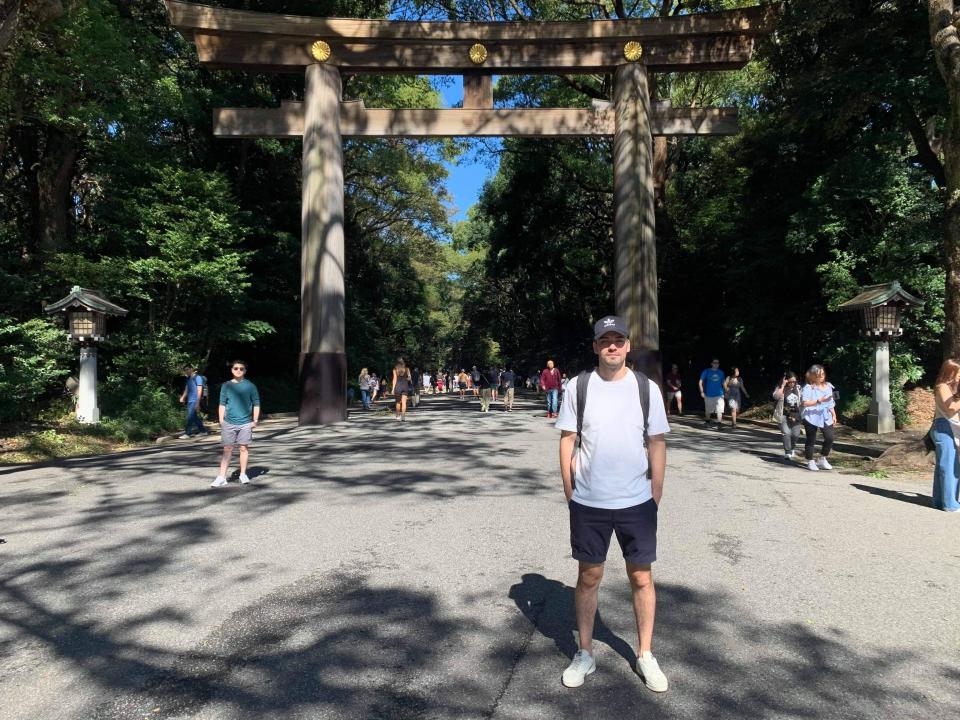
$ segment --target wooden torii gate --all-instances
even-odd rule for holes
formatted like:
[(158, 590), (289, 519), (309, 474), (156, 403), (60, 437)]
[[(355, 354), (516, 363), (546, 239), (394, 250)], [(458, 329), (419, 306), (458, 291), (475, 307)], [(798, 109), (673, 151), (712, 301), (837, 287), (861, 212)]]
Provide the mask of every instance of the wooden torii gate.
[[(547, 136), (613, 135), (615, 270), (615, 309), (629, 324), (635, 361), (659, 378), (659, 333), (651, 135), (720, 135), (739, 131), (734, 108), (674, 109), (667, 103), (650, 103), (650, 73), (736, 69), (750, 61), (756, 37), (769, 31), (774, 19), (769, 5), (719, 13), (644, 19), (555, 22), (418, 22), (290, 16), (233, 10), (167, 0), (166, 7), (173, 26), (192, 37), (201, 63), (211, 68), (306, 73), (304, 102), (284, 103), (277, 109), (217, 109), (214, 113), (214, 134), (221, 137), (303, 137), (302, 202), (300, 425), (326, 424), (346, 420), (346, 373), (344, 299), (344, 201), (342, 137)], [(494, 109), (492, 94), (493, 74), (581, 74), (614, 73), (613, 103), (587, 108)], [(341, 73), (464, 75), (463, 109), (367, 109), (362, 102), (342, 101)]]

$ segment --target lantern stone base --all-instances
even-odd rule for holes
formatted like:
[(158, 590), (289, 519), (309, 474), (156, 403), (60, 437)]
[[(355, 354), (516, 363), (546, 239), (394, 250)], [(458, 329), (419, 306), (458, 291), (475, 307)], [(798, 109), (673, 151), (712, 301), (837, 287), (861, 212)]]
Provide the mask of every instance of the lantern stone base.
[(77, 422), (84, 424), (97, 424), (100, 420), (100, 413), (97, 400), (97, 346), (86, 344), (80, 347), (80, 365), (78, 399), (76, 414)]
[(875, 359), (873, 377), (873, 398), (870, 404), (867, 416), (867, 426), (868, 432), (880, 434), (895, 432), (895, 423), (890, 398), (889, 342), (884, 339), (875, 343)]
[(867, 431), (873, 433), (881, 434), (894, 432), (896, 428), (892, 407), (889, 402), (882, 404), (872, 400), (867, 416)]

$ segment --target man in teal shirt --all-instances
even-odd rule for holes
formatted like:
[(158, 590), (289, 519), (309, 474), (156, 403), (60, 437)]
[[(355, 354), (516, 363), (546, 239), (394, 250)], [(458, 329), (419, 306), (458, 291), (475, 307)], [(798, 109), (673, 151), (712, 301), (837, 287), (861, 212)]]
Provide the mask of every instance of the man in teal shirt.
[(247, 367), (245, 361), (237, 360), (231, 364), (232, 379), (221, 386), (219, 408), (223, 452), (218, 475), (210, 486), (221, 487), (228, 485), (226, 477), (234, 445), (239, 445), (240, 481), (244, 485), (250, 481), (246, 473), (248, 462), (248, 448), (252, 440), (252, 430), (258, 425), (260, 410), (260, 399), (256, 386), (246, 378)]

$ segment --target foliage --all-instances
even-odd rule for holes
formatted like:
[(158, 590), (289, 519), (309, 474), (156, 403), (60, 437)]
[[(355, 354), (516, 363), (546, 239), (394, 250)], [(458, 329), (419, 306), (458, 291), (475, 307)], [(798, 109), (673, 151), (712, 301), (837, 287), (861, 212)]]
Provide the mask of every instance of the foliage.
[[(131, 312), (110, 322), (110, 340), (101, 351), (102, 398), (109, 431), (131, 439), (180, 426), (180, 365), (196, 362), (214, 384), (227, 378), (226, 362), (241, 355), (263, 392), (265, 406), (286, 410), (295, 404), (300, 327), (300, 144), (281, 140), (214, 140), (209, 123), (213, 106), (266, 107), (303, 97), (303, 77), (209, 71), (199, 67), (192, 45), (169, 26), (159, 0), (64, 0), (60, 18), (28, 16), (0, 69), (0, 402), (0, 420), (35, 416), (76, 362), (61, 333), (39, 318), (42, 301), (57, 300), (73, 283), (98, 288)], [(902, 415), (902, 387), (927, 375), (939, 364), (946, 297), (942, 266), (943, 172), (935, 142), (948, 102), (927, 37), (926, 3), (918, 0), (786, 3), (775, 37), (760, 42), (755, 60), (739, 72), (659, 75), (657, 93), (677, 106), (736, 105), (743, 132), (732, 139), (670, 139), (657, 212), (661, 342), (665, 362), (677, 361), (692, 380), (710, 355), (740, 366), (749, 384), (772, 386), (782, 370), (824, 361), (851, 412), (870, 384), (870, 343), (859, 338), (855, 319), (833, 311), (860, 285), (897, 279), (927, 302), (923, 310), (907, 315), (904, 338), (892, 348), (893, 402)], [(447, 218), (446, 166), (463, 152), (463, 143), (381, 140), (345, 143), (346, 320), (351, 377), (364, 365), (383, 374), (400, 354), (422, 367), (504, 361), (523, 373), (553, 354), (567, 371), (588, 364), (590, 321), (612, 310), (612, 178), (609, 139), (541, 141), (510, 139), (494, 147), (500, 166), (466, 221), (451, 228)], [(379, 0), (234, 0), (232, 7), (294, 14), (531, 20), (680, 14), (752, 5), (752, 0), (699, 0), (688, 2), (406, 0), (390, 5)], [(500, 106), (585, 106), (611, 95), (610, 76), (501, 77), (494, 94)], [(440, 99), (427, 78), (362, 75), (344, 78), (344, 96), (378, 107), (436, 107)]]
[(105, 417), (102, 423), (103, 432), (120, 441), (134, 441), (147, 439), (182, 428), (185, 421), (185, 412), (176, 399), (166, 388), (147, 382), (132, 384), (118, 382), (115, 376), (104, 383), (101, 393), (102, 413)]
[(36, 318), (21, 323), (9, 317), (0, 316), (0, 423), (23, 418), (36, 411), (38, 402), (55, 394), (69, 371), (73, 354), (70, 350), (64, 330), (48, 320)]

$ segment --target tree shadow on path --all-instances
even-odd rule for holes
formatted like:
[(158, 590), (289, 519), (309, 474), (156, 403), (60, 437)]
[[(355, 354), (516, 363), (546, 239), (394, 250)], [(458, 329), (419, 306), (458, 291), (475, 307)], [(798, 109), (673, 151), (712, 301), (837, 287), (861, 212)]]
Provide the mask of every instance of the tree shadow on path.
[[(895, 653), (859, 649), (842, 629), (791, 622), (765, 622), (743, 604), (743, 599), (724, 592), (705, 592), (674, 584), (658, 583), (656, 653), (672, 684), (669, 692), (662, 695), (647, 691), (633, 674), (634, 650), (632, 604), (626, 578), (610, 576), (600, 609), (617, 616), (618, 626), (631, 629), (628, 641), (599, 622), (595, 641), (610, 646), (625, 663), (618, 669), (600, 646), (597, 671), (584, 688), (571, 693), (560, 686), (559, 675), (574, 650), (573, 588), (538, 574), (526, 574), (508, 593), (534, 632), (551, 641), (550, 647), (532, 642), (525, 662), (556, 688), (555, 708), (559, 712), (588, 712), (596, 717), (649, 716), (663, 718), (815, 718), (832, 717), (873, 719), (884, 717), (914, 718), (957, 717), (960, 709), (955, 680), (958, 673), (950, 664), (907, 652)], [(521, 680), (509, 704), (543, 703), (543, 690)], [(923, 675), (940, 691), (935, 693), (905, 679)]]

